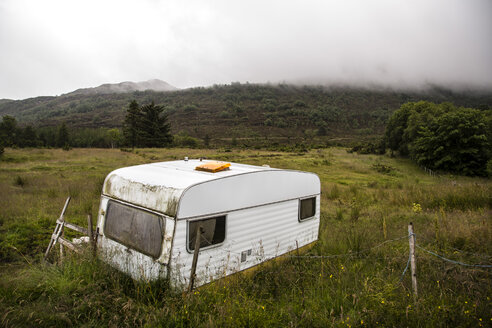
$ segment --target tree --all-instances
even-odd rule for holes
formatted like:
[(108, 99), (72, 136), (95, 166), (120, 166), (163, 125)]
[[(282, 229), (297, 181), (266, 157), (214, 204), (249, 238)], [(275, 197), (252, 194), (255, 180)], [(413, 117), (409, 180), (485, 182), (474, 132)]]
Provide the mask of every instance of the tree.
[(139, 123), (141, 114), (141, 110), (136, 100), (132, 100), (129, 105), (123, 126), (123, 134), (126, 144), (134, 148), (138, 146), (139, 128)]
[(19, 130), (17, 126), (17, 122), (15, 118), (6, 114), (2, 119), (2, 121), (0, 124), (0, 138), (3, 142), (4, 147), (11, 147), (18, 144), (19, 134)]
[(458, 108), (449, 103), (436, 104), (422, 101), (417, 103), (407, 103), (394, 113), (389, 122), (385, 133), (386, 143), (392, 150), (398, 150), (401, 155), (408, 155), (419, 164), (432, 169), (456, 172), (467, 175), (486, 175), (486, 162), (490, 157), (485, 115), (478, 110), (469, 108)]
[(57, 143), (57, 147), (69, 148), (70, 144), (69, 137), (69, 133), (66, 124), (63, 122), (59, 127), (58, 129), (56, 143)]
[(487, 155), (488, 144), (485, 129), (484, 117), (478, 110), (466, 108), (459, 108), (448, 112), (438, 117), (422, 130), (413, 142), (414, 145), (413, 156), (418, 163), (436, 169), (459, 172), (466, 175), (486, 175)]
[(21, 137), (20, 138), (21, 142), (20, 146), (23, 147), (34, 147), (38, 146), (38, 140), (36, 132), (32, 126), (31, 125), (27, 125), (22, 131), (21, 133)]
[(118, 145), (121, 139), (121, 134), (119, 129), (113, 128), (114, 129), (110, 129), (107, 131), (111, 142), (111, 148), (114, 148), (115, 145)]
[(161, 106), (155, 105), (153, 101), (152, 103), (141, 107), (140, 111), (138, 129), (138, 134), (140, 141), (140, 145), (144, 147), (162, 147), (170, 145), (173, 139), (170, 133), (170, 126), (167, 119), (167, 116), (164, 112), (164, 108)]

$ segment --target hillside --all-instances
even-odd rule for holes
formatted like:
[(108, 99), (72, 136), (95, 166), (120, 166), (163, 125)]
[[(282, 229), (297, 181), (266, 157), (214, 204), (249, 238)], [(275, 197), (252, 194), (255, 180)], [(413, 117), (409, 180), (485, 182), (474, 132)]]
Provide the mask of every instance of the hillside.
[[(392, 112), (408, 101), (429, 100), (437, 103), (450, 102), (460, 106), (488, 109), (492, 107), (492, 92), (484, 93), (462, 93), (435, 87), (419, 92), (408, 92), (388, 90), (375, 90), (335, 87), (241, 84), (240, 83), (205, 88), (201, 87), (175, 91), (160, 92), (152, 91), (138, 91), (118, 93), (97, 92), (93, 89), (80, 89), (74, 92), (56, 97), (39, 97), (16, 101), (0, 102), (0, 115), (13, 115), (22, 124), (33, 124), (39, 127), (46, 126), (54, 126), (64, 122), (71, 128), (103, 128), (121, 127), (129, 102), (135, 98), (139, 104), (154, 102), (165, 107), (170, 119), (173, 133), (184, 132), (192, 136), (203, 138), (206, 134), (213, 138), (228, 137), (242, 138), (279, 137), (286, 138), (318, 134), (336, 137), (380, 135), (384, 129), (386, 121)], [(125, 90), (124, 82), (118, 89)], [(107, 90), (102, 85), (99, 90)]]
[(78, 89), (74, 91), (67, 94), (68, 95), (91, 95), (102, 94), (123, 93), (127, 93), (137, 91), (154, 91), (159, 92), (174, 91), (179, 90), (173, 86), (166, 82), (156, 79), (146, 81), (138, 82), (130, 82), (128, 81), (115, 84), (103, 84), (97, 87), (91, 88), (86, 88)]

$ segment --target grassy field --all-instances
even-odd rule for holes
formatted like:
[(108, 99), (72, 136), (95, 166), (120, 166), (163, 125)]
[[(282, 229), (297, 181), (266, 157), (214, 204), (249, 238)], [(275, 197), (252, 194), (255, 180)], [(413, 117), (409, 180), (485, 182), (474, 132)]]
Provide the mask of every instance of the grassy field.
[[(401, 279), (408, 257), (407, 224), (413, 221), (418, 245), (454, 260), (472, 264), (492, 264), (492, 183), (490, 179), (469, 178), (447, 175), (431, 177), (407, 160), (383, 156), (350, 154), (340, 147), (296, 153), (236, 150), (140, 149), (134, 152), (104, 149), (75, 149), (68, 151), (54, 149), (6, 150), (0, 161), (0, 325), (8, 327), (54, 326), (123, 327), (127, 326), (218, 327), (254, 326), (323, 327), (329, 326), (344, 327), (367, 326), (387, 327), (418, 326), (439, 327), (460, 326), (492, 326), (492, 288), (491, 269), (452, 265), (417, 248), (418, 300), (413, 298), (409, 271)], [(129, 165), (182, 158), (185, 156), (210, 158), (316, 172), (322, 180), (321, 221), (319, 241), (303, 258), (289, 258), (264, 265), (250, 274), (237, 274), (199, 289), (189, 296), (169, 290), (164, 282), (150, 283), (136, 282), (88, 255), (72, 256), (59, 265), (47, 265), (40, 262), (66, 197), (70, 195), (73, 199), (67, 213), (69, 221), (85, 225), (87, 212), (96, 215), (103, 178), (113, 169)], [(338, 257), (311, 257), (339, 255)]]

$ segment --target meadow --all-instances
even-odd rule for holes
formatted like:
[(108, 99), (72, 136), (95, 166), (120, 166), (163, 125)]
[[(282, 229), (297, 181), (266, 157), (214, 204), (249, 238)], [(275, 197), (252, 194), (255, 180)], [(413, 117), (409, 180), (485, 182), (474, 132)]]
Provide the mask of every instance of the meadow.
[[(492, 180), (449, 175), (431, 176), (409, 160), (387, 156), (361, 155), (336, 147), (301, 152), (283, 152), (235, 149), (142, 149), (123, 151), (115, 149), (6, 149), (0, 160), (0, 325), (7, 327), (58, 326), (117, 327), (136, 326), (159, 327), (365, 327), (407, 327), (492, 326), (492, 269), (468, 266), (448, 262), (417, 248), (418, 297), (414, 299), (409, 271), (403, 275), (408, 259), (407, 223), (413, 222), (418, 245), (452, 260), (468, 264), (492, 265)], [(264, 264), (248, 274), (240, 273), (200, 288), (187, 295), (169, 289), (164, 281), (152, 283), (136, 282), (88, 254), (67, 256), (64, 262), (51, 265), (41, 261), (67, 195), (73, 198), (65, 217), (71, 222), (85, 226), (87, 213), (96, 214), (104, 177), (112, 170), (124, 166), (185, 158), (202, 157), (251, 164), (316, 172), (322, 181), (321, 224), (318, 243), (300, 257), (290, 257)]]

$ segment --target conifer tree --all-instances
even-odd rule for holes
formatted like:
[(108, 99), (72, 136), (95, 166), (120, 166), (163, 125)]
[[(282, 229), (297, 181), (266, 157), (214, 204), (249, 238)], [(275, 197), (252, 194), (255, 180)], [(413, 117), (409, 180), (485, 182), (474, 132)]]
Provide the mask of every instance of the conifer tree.
[(58, 129), (57, 138), (57, 146), (60, 147), (64, 147), (68, 148), (70, 145), (69, 138), (69, 134), (68, 129), (64, 121)]
[(134, 148), (138, 146), (139, 138), (139, 124), (141, 113), (140, 108), (136, 100), (132, 100), (129, 105), (123, 126), (123, 133), (124, 139), (126, 144)]
[(161, 106), (155, 105), (153, 101), (152, 103), (141, 107), (139, 126), (139, 137), (141, 146), (146, 147), (164, 147), (170, 145), (172, 142), (172, 136), (170, 133), (170, 126), (167, 119), (167, 116), (164, 112), (164, 108)]

